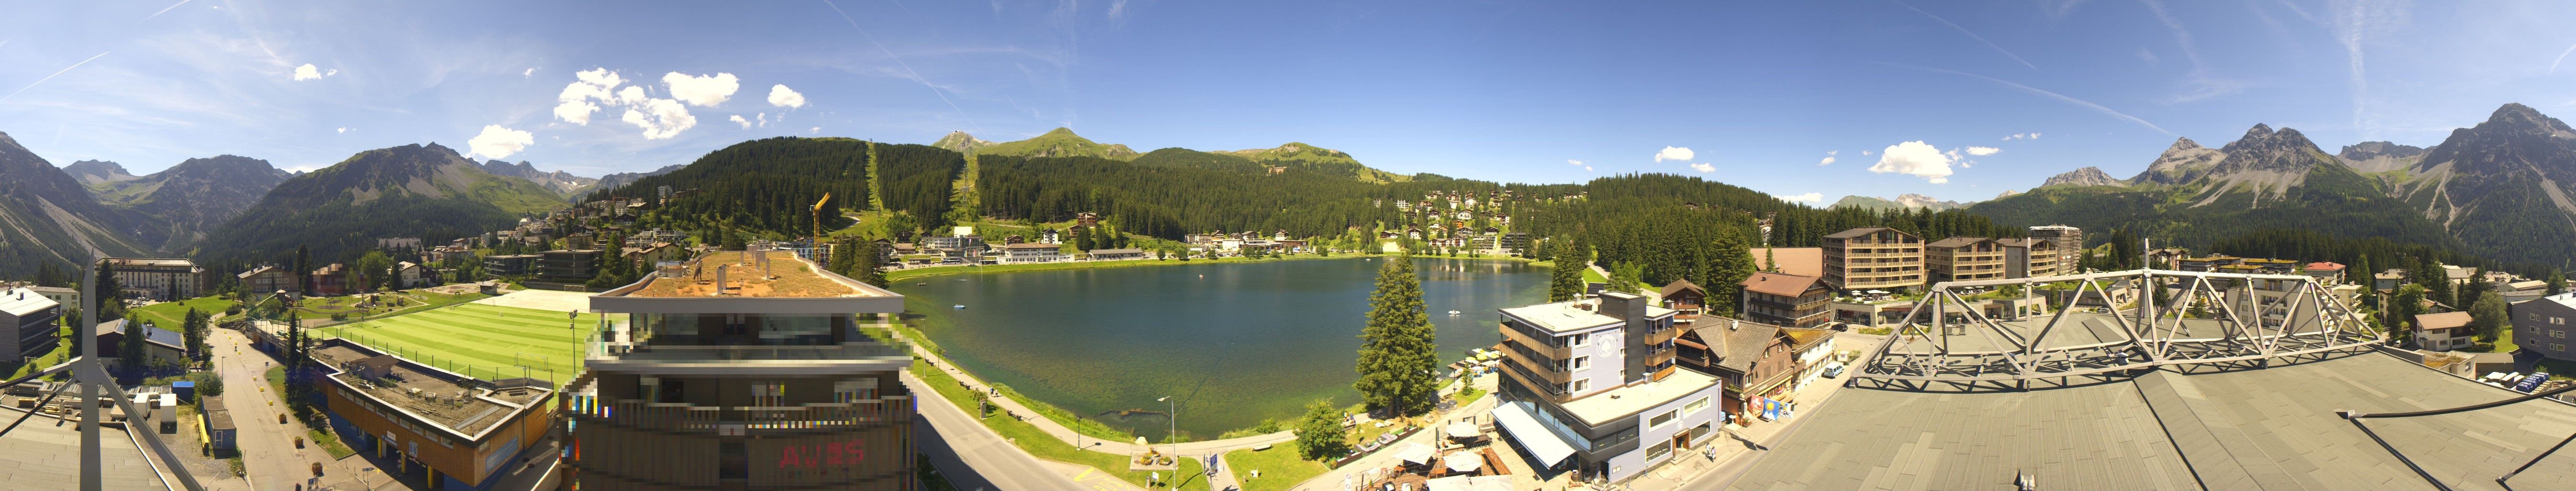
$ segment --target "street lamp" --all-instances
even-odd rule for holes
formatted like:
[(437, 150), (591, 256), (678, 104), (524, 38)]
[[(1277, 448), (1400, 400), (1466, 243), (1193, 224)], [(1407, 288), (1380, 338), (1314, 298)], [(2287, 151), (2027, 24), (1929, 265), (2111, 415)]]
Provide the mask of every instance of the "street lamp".
[(1172, 450), (1172, 454), (1177, 460), (1177, 426), (1176, 401), (1173, 401), (1171, 396), (1165, 396), (1157, 400), (1161, 402), (1167, 402), (1167, 420), (1170, 424), (1170, 429), (1167, 435), (1167, 441), (1171, 442)]

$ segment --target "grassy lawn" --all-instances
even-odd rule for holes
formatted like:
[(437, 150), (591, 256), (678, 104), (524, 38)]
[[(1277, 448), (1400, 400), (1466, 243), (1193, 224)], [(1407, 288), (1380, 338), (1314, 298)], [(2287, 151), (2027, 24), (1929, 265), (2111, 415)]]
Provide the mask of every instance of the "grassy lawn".
[(1487, 391), (1469, 385), (1458, 392), (1455, 397), (1457, 405), (1463, 407), (1476, 401), (1487, 394)]
[(1607, 277), (1599, 272), (1587, 267), (1583, 269), (1584, 281), (1591, 283), (1606, 283), (1609, 281)]
[[(981, 422), (1035, 457), (1089, 466), (1111, 475), (1119, 476), (1130, 483), (1142, 487), (1147, 485), (1149, 472), (1142, 471), (1128, 472), (1128, 456), (1078, 449), (1058, 439), (1029, 423), (1002, 416), (982, 418)], [(969, 392), (954, 378), (920, 360), (915, 360), (911, 371), (943, 397), (971, 413), (975, 406)], [(1180, 465), (1179, 474), (1188, 478), (1178, 489), (1202, 491), (1209, 489), (1200, 462), (1184, 459)], [(1174, 474), (1166, 472), (1164, 476), (1169, 479)]]
[[(479, 378), (505, 378), (525, 375), (563, 381), (580, 372), (584, 348), (582, 344), (597, 321), (597, 314), (584, 314), (572, 319), (562, 312), (464, 303), (407, 314), (352, 323), (314, 330), (314, 337), (344, 337), (418, 361)], [(534, 370), (524, 372), (517, 368), (523, 362)]]
[(1262, 262), (1292, 260), (1374, 257), (1369, 255), (1345, 254), (1330, 256), (1321, 256), (1313, 254), (1292, 254), (1280, 259), (1232, 257), (1213, 259), (1196, 258), (1186, 261), (1176, 258), (1164, 260), (1073, 261), (1050, 263), (987, 265), (983, 266), (954, 265), (950, 266), (940, 266), (893, 271), (886, 274), (889, 283), (916, 278), (949, 274), (994, 273), (1029, 271), (1060, 270), (1167, 265)]
[[(35, 362), (22, 364), (8, 377), (13, 379), (31, 372), (56, 365), (65, 361), (69, 358), (71, 346), (67, 343), (57, 341), (55, 349), (41, 356)], [(57, 337), (69, 332), (71, 328), (58, 328)]]
[(164, 328), (175, 330), (181, 325), (188, 310), (194, 308), (210, 315), (220, 315), (227, 309), (239, 303), (218, 297), (210, 296), (174, 302), (162, 302), (130, 310), (136, 317)]
[[(1272, 491), (1285, 490), (1325, 472), (1329, 469), (1323, 462), (1302, 459), (1292, 443), (1275, 446), (1271, 449), (1258, 451), (1247, 449), (1236, 450), (1224, 454), (1223, 459), (1245, 491)], [(1260, 478), (1251, 477), (1254, 470), (1260, 471)]]
[(335, 436), (328, 432), (317, 429), (308, 430), (307, 441), (319, 445), (335, 459), (348, 457), (357, 453), (345, 445)]
[(286, 370), (283, 365), (271, 367), (262, 377), (266, 380), (270, 391), (275, 394), (280, 394), (279, 397), (283, 398)]

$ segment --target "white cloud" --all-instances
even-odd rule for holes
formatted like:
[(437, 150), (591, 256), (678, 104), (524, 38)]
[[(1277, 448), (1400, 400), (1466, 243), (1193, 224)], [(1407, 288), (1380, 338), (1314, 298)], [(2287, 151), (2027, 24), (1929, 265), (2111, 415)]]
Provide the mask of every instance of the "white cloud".
[(1983, 156), (1994, 155), (2002, 150), (1994, 147), (1970, 146), (1965, 150), (1969, 155), (1978, 156)]
[(1576, 166), (1583, 166), (1584, 162), (1580, 160), (1569, 159), (1566, 161), (1569, 165)]
[(2031, 133), (2023, 133), (2015, 134), (2002, 138), (2002, 141), (2008, 141), (2028, 139), (2035, 139), (2039, 138), (2041, 134), (2037, 132), (2033, 132)]
[(1714, 166), (1707, 163), (1693, 163), (1688, 165), (1689, 167), (1700, 172), (1705, 173), (1714, 172)]
[(740, 85), (736, 76), (721, 72), (713, 76), (691, 76), (676, 72), (666, 73), (662, 79), (669, 93), (675, 99), (695, 106), (711, 107), (726, 101), (739, 90)]
[(1776, 196), (1777, 198), (1791, 202), (1816, 203), (1821, 203), (1823, 196), (1820, 192), (1811, 192), (1802, 194)]
[(773, 86), (767, 98), (770, 104), (780, 107), (799, 108), (807, 103), (805, 97), (800, 93), (793, 90), (782, 84)]
[(761, 127), (765, 127), (770, 123), (770, 119), (767, 117), (765, 112), (756, 115), (756, 126)]
[(617, 92), (616, 102), (620, 104), (629, 105), (641, 104), (649, 98), (646, 91), (640, 86), (627, 86)]
[[(670, 138), (694, 126), (697, 122), (695, 117), (689, 113), (681, 103), (675, 100), (653, 98), (634, 104), (623, 114), (622, 121), (635, 125), (643, 129), (643, 136), (648, 139), (665, 139)], [(640, 91), (631, 86), (627, 89), (636, 92), (640, 96)]]
[(340, 133), (344, 134), (351, 129), (347, 127), (340, 127), (336, 129), (336, 133)]
[(1951, 168), (1952, 158), (1931, 145), (1919, 140), (1905, 142), (1889, 146), (1882, 150), (1883, 154), (1876, 164), (1867, 170), (1874, 173), (1899, 173), (1923, 178), (1933, 184), (1947, 183), (1947, 177), (1954, 173)]
[(1587, 172), (1592, 171), (1595, 169), (1591, 166), (1587, 165), (1583, 167)]
[(1865, 150), (1860, 153), (1864, 156), (1870, 156), (1874, 155), (1874, 151)]
[(2036, 139), (2040, 138), (2041, 133), (2037, 132), (2031, 132), (2029, 138)]
[(602, 108), (591, 100), (612, 104), (616, 103), (612, 90), (625, 82), (618, 74), (602, 68), (576, 72), (577, 80), (567, 85), (558, 96), (559, 105), (552, 111), (558, 119), (580, 125), (587, 125), (592, 114)]
[(297, 81), (303, 81), (320, 79), (330, 74), (336, 74), (336, 70), (332, 70), (327, 74), (320, 70), (313, 64), (307, 63), (294, 68), (292, 76), (292, 80)]
[(522, 150), (533, 143), (533, 136), (530, 132), (510, 129), (497, 125), (486, 125), (479, 134), (468, 141), (469, 155), (477, 155), (494, 159), (505, 158)]
[(523, 77), (530, 77), (537, 68), (531, 67), (523, 71)]
[(1672, 161), (1687, 161), (1695, 158), (1695, 152), (1688, 148), (1668, 146), (1656, 153), (1654, 159), (1657, 162)]
[(739, 124), (744, 129), (750, 129), (754, 124), (749, 120), (738, 115), (732, 115), (728, 117), (730, 121)]
[(1828, 151), (1828, 155), (1822, 159), (1817, 165), (1820, 166), (1824, 166), (1832, 164), (1837, 161), (1836, 155), (1839, 151)]
[(809, 133), (813, 133), (818, 134), (820, 130), (819, 126), (815, 127), (809, 128)]

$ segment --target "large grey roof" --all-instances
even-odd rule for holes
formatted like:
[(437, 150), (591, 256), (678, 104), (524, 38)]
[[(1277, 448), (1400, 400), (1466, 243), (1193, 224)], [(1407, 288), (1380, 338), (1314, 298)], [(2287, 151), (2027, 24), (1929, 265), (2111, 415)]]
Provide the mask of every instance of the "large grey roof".
[[(2362, 420), (2389, 444), (2385, 448), (2335, 411), (2392, 412), (2443, 408), (2511, 398), (2520, 394), (2441, 373), (2386, 354), (2365, 353), (2294, 365), (2201, 374), (2159, 371), (2123, 381), (2021, 392), (1941, 393), (1850, 387), (1800, 417), (1809, 419), (1731, 484), (1732, 489), (2006, 489), (2019, 471), (2032, 474), (2042, 489), (2278, 489), (2282, 490), (2435, 489), (2395, 456), (2401, 453), (2454, 489), (2501, 489), (2493, 480), (2576, 430), (2576, 407), (2544, 399), (2449, 415)], [(2523, 489), (2549, 488), (2576, 479), (2576, 455), (2556, 455), (2513, 479)]]

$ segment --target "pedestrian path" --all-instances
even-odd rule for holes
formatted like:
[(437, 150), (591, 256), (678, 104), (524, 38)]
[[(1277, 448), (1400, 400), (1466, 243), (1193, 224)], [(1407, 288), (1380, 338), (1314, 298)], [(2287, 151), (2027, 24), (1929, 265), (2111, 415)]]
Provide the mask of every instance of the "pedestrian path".
[[(1132, 441), (1108, 441), (1079, 433), (1011, 398), (997, 396), (989, 400), (997, 406), (1012, 413), (1025, 416), (1025, 421), (1066, 443), (1077, 448), (1121, 455), (1133, 455), (1144, 451)], [(1202, 455), (1289, 442), (1295, 439), (1293, 432), (1281, 431), (1274, 433), (1228, 439), (1180, 443), (1173, 451), (1180, 455)], [(990, 384), (957, 368), (953, 364), (922, 347), (920, 343), (910, 343), (915, 354), (927, 360), (932, 360), (936, 367), (957, 380), (965, 383), (973, 390), (990, 390)], [(1160, 444), (1151, 445), (1161, 450), (1175, 448)]]

